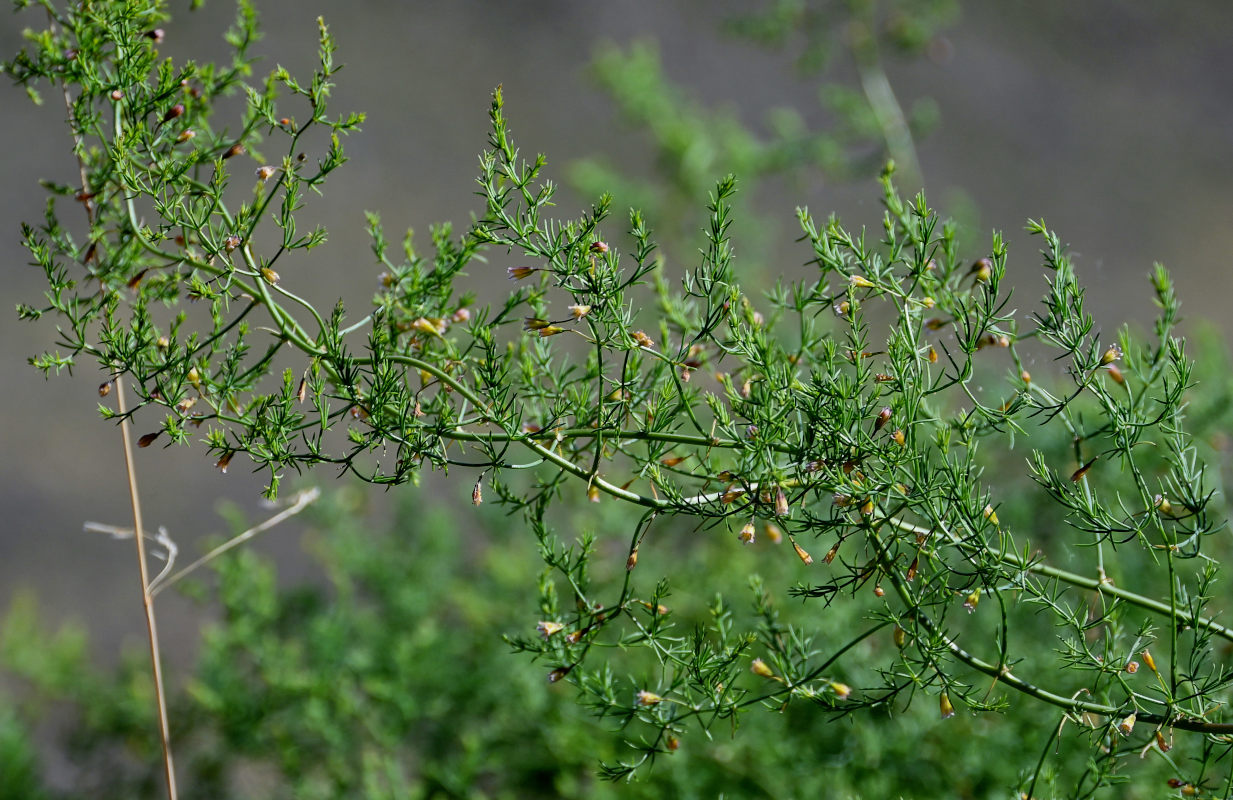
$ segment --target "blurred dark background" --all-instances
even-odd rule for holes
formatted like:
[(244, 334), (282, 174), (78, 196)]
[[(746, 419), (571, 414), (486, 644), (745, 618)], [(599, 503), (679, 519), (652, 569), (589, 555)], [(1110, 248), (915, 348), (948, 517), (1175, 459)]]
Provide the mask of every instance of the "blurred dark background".
[[(990, 227), (1008, 234), (1017, 308), (1029, 307), (1041, 283), (1035, 244), (1022, 232), (1025, 219), (1044, 217), (1073, 247), (1099, 326), (1110, 333), (1125, 321), (1144, 323), (1152, 312), (1145, 276), (1155, 260), (1172, 268), (1188, 319), (1210, 318), (1230, 334), (1225, 307), (1233, 292), (1233, 272), (1224, 264), (1233, 248), (1233, 6), (1214, 0), (1188, 3), (1035, 1), (961, 4), (962, 17), (928, 59), (886, 63), (892, 83), (903, 104), (931, 96), (940, 110), (940, 127), (917, 144), (931, 201), (965, 220), (970, 248), (986, 247)], [(722, 35), (716, 20), (746, 5), (696, 0), (662, 4), (653, 0), (423, 3), (262, 0), (264, 70), (279, 63), (304, 76), (313, 68), (317, 14), (331, 24), (344, 62), (332, 108), (368, 112), (364, 132), (346, 142), (351, 163), (338, 172), (302, 221), (329, 221), (330, 241), (299, 265), (315, 299), (342, 297), (362, 309), (377, 278), (363, 230), (362, 209), (380, 210), (391, 233), (449, 219), (464, 225), (472, 208), (476, 156), (485, 143), (489, 93), (503, 83), (512, 130), (525, 152), (547, 152), (553, 177), (564, 178), (570, 161), (597, 153), (639, 175), (648, 172), (648, 139), (620, 122), (612, 104), (587, 77), (586, 67), (599, 44), (656, 40), (667, 74), (708, 106), (729, 107), (755, 127), (774, 106), (796, 106), (812, 126), (828, 122), (816, 99), (817, 81), (794, 73), (790, 60)], [(96, 414), (98, 376), (90, 368), (45, 383), (25, 359), (52, 344), (52, 322), (19, 324), (12, 310), (0, 315), (4, 381), (0, 470), (0, 610), (19, 588), (36, 589), (47, 619), (77, 618), (93, 631), (100, 658), (144, 638), (130, 544), (82, 532), (83, 520), (129, 523), (118, 431)], [(18, 221), (40, 219), (45, 201), (37, 179), (76, 180), (60, 105), (51, 91), (40, 109), (6, 82), (0, 85), (1, 259), (7, 306), (39, 298), (43, 279), (19, 246)], [(215, 508), (226, 497), (258, 516), (260, 482), (236, 468), (219, 475), (200, 449), (152, 449), (137, 453), (147, 524), (165, 525), (190, 555), (199, 537), (224, 530)], [(794, 207), (807, 203), (817, 217), (834, 210), (847, 220), (876, 224), (880, 215), (875, 183), (833, 184), (806, 175), (761, 202), (763, 212), (783, 221), (784, 245), (764, 271), (794, 273), (808, 255), (791, 244)], [(234, 12), (228, 3), (215, 0), (194, 15), (177, 1), (164, 52), (177, 58), (222, 56), (221, 34)], [(166, 653), (175, 661), (195, 635), (187, 603), (171, 594), (161, 604)], [(300, 561), (292, 527), (270, 532), (259, 546), (278, 550), (291, 576)], [(0, 48), (8, 57), (20, 46), (20, 29), (33, 20), (0, 15)], [(563, 216), (590, 200), (566, 190), (558, 198)], [(850, 68), (840, 60), (829, 77), (842, 81)]]

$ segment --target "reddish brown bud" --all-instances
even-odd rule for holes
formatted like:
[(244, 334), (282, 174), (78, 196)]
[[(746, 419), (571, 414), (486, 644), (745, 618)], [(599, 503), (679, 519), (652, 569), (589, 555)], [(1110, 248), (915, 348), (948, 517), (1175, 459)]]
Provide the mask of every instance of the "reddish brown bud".
[(98, 390), (99, 397), (105, 397), (109, 395), (112, 390), (114, 382), (112, 379), (99, 385)]
[(1083, 465), (1072, 474), (1070, 478), (1071, 482), (1078, 482), (1091, 468), (1095, 464), (1099, 457), (1098, 455)]
[(230, 147), (222, 156), (223, 160), (229, 159), (236, 156), (241, 155), (245, 152), (245, 146), (241, 143), (237, 142)]
[(236, 451), (228, 451), (219, 458), (215, 465), (221, 472), (225, 474)]
[(185, 106), (182, 104), (176, 104), (167, 111), (162, 118), (162, 122), (165, 123), (182, 115), (185, 110)]
[(879, 411), (875, 420), (875, 432), (880, 431), (883, 426), (891, 419), (892, 414), (892, 410), (888, 405)]
[(155, 441), (161, 433), (161, 431), (151, 432), (140, 437), (138, 441), (138, 446), (143, 448), (147, 447)]

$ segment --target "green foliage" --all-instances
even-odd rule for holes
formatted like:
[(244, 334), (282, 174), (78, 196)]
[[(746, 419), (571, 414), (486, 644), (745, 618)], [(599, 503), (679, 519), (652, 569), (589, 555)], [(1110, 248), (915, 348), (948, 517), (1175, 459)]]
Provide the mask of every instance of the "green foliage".
[[(88, 359), (132, 384), (139, 402), (127, 417), (163, 416), (159, 434), (184, 444), (198, 427), (222, 470), (237, 456), (268, 472), (271, 498), (288, 472), (324, 465), (381, 486), (462, 477), (478, 506), (486, 490), (536, 536), (542, 565), (532, 612), (523, 541), (484, 541), (473, 562), (463, 524), (449, 516), (369, 540), (336, 507), (320, 548), (331, 591), (278, 592), (273, 568), (250, 553), (218, 562), (223, 623), (206, 634), (200, 667), (171, 714), (201, 796), (234, 791), (234, 770), (276, 771), (287, 797), (510, 792), (551, 779), (560, 794), (597, 794), (588, 766), (617, 781), (657, 762), (641, 791), (709, 795), (748, 780), (749, 793), (972, 794), (1155, 796), (1161, 783), (1231, 793), (1228, 650), (1233, 631), (1219, 622), (1218, 569), (1228, 556), (1222, 508), (1186, 413), (1196, 374), (1176, 329), (1178, 301), (1163, 267), (1150, 277), (1160, 316), (1149, 336), (1102, 334), (1060, 237), (1033, 221), (1050, 287), (1034, 314), (1010, 304), (1009, 255), (1001, 234), (973, 247), (919, 195), (902, 198), (890, 163), (880, 176), (884, 216), (876, 232), (797, 212), (811, 277), (751, 294), (740, 285), (733, 234), (735, 177), (714, 184), (696, 267), (665, 269), (648, 215), (632, 209), (622, 235), (611, 233), (609, 195), (572, 219), (555, 218), (545, 156), (526, 159), (514, 143), (498, 87), (478, 180), (482, 207), (464, 230), (435, 226), (422, 253), (408, 232), (396, 256), (375, 213), (368, 216), (378, 277), (372, 310), (353, 322), (340, 305), (323, 312), (285, 286), (274, 265), (326, 237), (297, 231), (296, 211), (344, 159), (340, 141), (363, 117), (327, 115), (335, 48), (322, 24), (318, 72), (304, 84), (280, 68), (256, 86), (247, 82), (254, 15), (241, 4), (229, 68), (157, 60), (159, 5), (102, 3), (87, 13), (59, 14), (5, 70), (30, 87), (42, 80), (67, 93), (83, 186), (54, 188), (43, 225), (25, 227), (25, 243), (50, 284), (44, 305), (18, 307), (23, 318), (57, 317), (61, 350), (31, 359), (45, 373)], [(47, 693), (77, 700), (103, 748), (141, 728), (143, 683), (124, 671), (119, 690), (97, 685), (69, 640), (47, 652), (10, 647), (13, 669)], [(507, 623), (510, 609), (526, 609), (509, 642), (537, 665), (495, 668), (495, 650), (466, 646), (459, 630)], [(555, 700), (567, 685), (584, 708), (623, 731), (621, 746), (597, 745)], [(857, 53), (874, 117), (892, 107), (867, 51), (877, 44), (867, 19)], [(658, 136), (682, 166), (701, 116), (685, 108)], [(233, 185), (236, 162), (268, 140), (284, 157), (259, 167), (252, 191)], [(212, 122), (214, 98), (243, 88), (246, 107), (236, 134)], [(504, 302), (479, 307), (466, 275), (516, 281)], [(782, 4), (745, 30), (773, 40), (799, 6)], [(640, 55), (634, 75), (655, 107), (664, 100), (652, 58)], [(56, 203), (72, 195), (86, 207), (87, 236), (73, 236)], [(902, 115), (877, 120), (892, 153), (908, 135)], [(741, 742), (705, 755), (707, 737), (725, 737), (741, 723)], [(155, 782), (139, 767), (122, 791), (137, 795)], [(329, 133), (311, 168), (305, 130)], [(1227, 379), (1203, 403), (1215, 413), (1227, 407)], [(149, 765), (156, 747), (139, 743), (132, 756)], [(886, 28), (918, 43), (915, 24)], [(915, 767), (923, 749), (936, 779)], [(299, 365), (277, 375), (276, 357)]]

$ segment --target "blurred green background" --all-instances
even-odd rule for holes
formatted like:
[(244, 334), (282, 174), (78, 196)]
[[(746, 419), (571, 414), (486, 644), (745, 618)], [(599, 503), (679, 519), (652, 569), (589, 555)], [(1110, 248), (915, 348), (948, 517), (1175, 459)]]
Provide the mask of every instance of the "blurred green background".
[[(1146, 321), (1152, 313), (1145, 276), (1155, 260), (1171, 267), (1188, 317), (1212, 319), (1229, 334), (1224, 306), (1233, 295), (1233, 272), (1224, 265), (1233, 247), (1233, 108), (1228, 101), (1233, 64), (1233, 8), (1225, 2), (1048, 2), (961, 3), (961, 15), (919, 59), (886, 59), (886, 71), (904, 106), (931, 97), (941, 121), (916, 147), (932, 203), (963, 220), (970, 247), (987, 242), (987, 228), (1003, 229), (1011, 245), (1010, 276), (1021, 309), (1032, 303), (1042, 283), (1035, 248), (1021, 228), (1028, 217), (1044, 217), (1072, 245), (1098, 326), (1111, 332), (1124, 321)], [(795, 73), (790, 54), (770, 52), (723, 34), (717, 21), (757, 5), (733, 2), (570, 2), (333, 3), (275, 1), (258, 3), (267, 36), (257, 50), (296, 73), (311, 70), (319, 14), (331, 25), (344, 63), (332, 108), (367, 112), (364, 132), (347, 142), (350, 159), (301, 222), (327, 221), (331, 241), (295, 266), (297, 283), (314, 300), (343, 296), (354, 309), (366, 305), (375, 277), (360, 210), (379, 210), (391, 231), (441, 220), (464, 221), (474, 205), (476, 155), (485, 143), (489, 92), (503, 83), (512, 129), (524, 150), (548, 153), (550, 174), (564, 182), (576, 160), (599, 155), (614, 169), (642, 177), (653, 173), (654, 152), (645, 130), (626, 124), (587, 68), (601, 46), (655, 42), (666, 75), (703, 107), (726, 110), (759, 131), (774, 107), (796, 107), (810, 128), (826, 128), (833, 120), (817, 101), (818, 78)], [(41, 626), (73, 619), (91, 632), (85, 659), (109, 665), (144, 638), (130, 544), (80, 532), (85, 519), (124, 525), (129, 518), (116, 430), (96, 418), (98, 376), (88, 370), (45, 383), (24, 362), (52, 339), (49, 324), (19, 324), (12, 312), (0, 316), (6, 381), (0, 491), (7, 524), (0, 528), (0, 609), (25, 588), (37, 593)], [(42, 215), (39, 177), (72, 183), (74, 170), (58, 104), (35, 108), (9, 84), (0, 85), (0, 161), (6, 185), (0, 196), (1, 246), (9, 305), (39, 296), (42, 279), (18, 245), (17, 222)], [(210, 468), (201, 450), (141, 450), (138, 462), (148, 524), (166, 526), (185, 551), (196, 552), (201, 540), (229, 529), (216, 511), (222, 498), (256, 518), (260, 483), (235, 467), (225, 476)], [(874, 181), (833, 181), (809, 171), (771, 182), (750, 200), (781, 229), (752, 271), (796, 276), (807, 254), (794, 244), (793, 208), (807, 204), (818, 217), (834, 210), (848, 222), (877, 224), (881, 211)], [(164, 52), (177, 58), (221, 56), (221, 33), (234, 12), (230, 4), (214, 0), (194, 15), (177, 1)], [(221, 612), (168, 592), (159, 602), (165, 652), (171, 664), (184, 668), (197, 658), (200, 621)], [(322, 571), (290, 524), (267, 535), (252, 549), (277, 557), (280, 585), (322, 581)], [(351, 512), (364, 530), (381, 530), (397, 513), (390, 497), (374, 489), (352, 487)], [(0, 49), (7, 55), (19, 48), (23, 17), (0, 16)], [(510, 560), (533, 564), (532, 542), (510, 523)], [(842, 54), (826, 78), (853, 85), (856, 71)], [(567, 188), (559, 197), (562, 214), (591, 199)], [(670, 211), (701, 226), (702, 196), (690, 207)], [(537, 729), (523, 750), (543, 752), (536, 742), (553, 733)], [(598, 760), (570, 752), (584, 775)], [(503, 646), (489, 638), (482, 647), (496, 659)], [(470, 487), (450, 485), (460, 502)], [(508, 629), (494, 619), (488, 637)], [(732, 167), (718, 162), (714, 177)]]

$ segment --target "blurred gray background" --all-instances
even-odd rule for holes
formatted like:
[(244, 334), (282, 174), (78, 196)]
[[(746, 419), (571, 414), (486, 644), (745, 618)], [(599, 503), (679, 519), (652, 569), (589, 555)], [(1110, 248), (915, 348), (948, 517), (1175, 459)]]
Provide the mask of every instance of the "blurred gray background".
[[(989, 227), (1005, 231), (1011, 244), (1011, 283), (1019, 287), (1013, 307), (1027, 308), (1041, 284), (1037, 247), (1022, 231), (1027, 217), (1044, 217), (1073, 248), (1100, 327), (1111, 332), (1124, 321), (1147, 321), (1152, 310), (1145, 276), (1155, 260), (1174, 270), (1187, 317), (1212, 319), (1230, 333), (1226, 307), (1233, 294), (1233, 191), (1233, 4), (1215, 0), (1185, 3), (1042, 0), (1035, 2), (962, 2), (962, 20), (945, 32), (950, 57), (887, 64), (902, 103), (927, 95), (938, 103), (942, 125), (917, 145), (933, 204), (955, 203), (982, 233), (967, 238), (969, 248), (987, 248)], [(699, 0), (348, 2), (260, 0), (267, 70), (279, 63), (306, 77), (313, 65), (317, 14), (331, 24), (343, 63), (332, 108), (368, 112), (363, 132), (346, 142), (351, 162), (331, 179), (325, 199), (314, 199), (304, 220), (329, 221), (330, 241), (299, 266), (319, 300), (344, 295), (356, 310), (368, 297), (376, 275), (363, 230), (362, 209), (380, 210), (394, 239), (409, 225), (426, 234), (430, 221), (465, 221), (472, 208), (476, 155), (485, 144), (489, 93), (502, 82), (512, 129), (524, 152), (546, 152), (554, 178), (575, 158), (596, 153), (643, 174), (651, 157), (646, 138), (621, 124), (612, 105), (588, 80), (585, 69), (597, 44), (657, 40), (667, 74), (707, 105), (727, 106), (757, 125), (772, 106), (793, 105), (813, 124), (826, 123), (815, 98), (817, 83), (794, 74), (789, 61), (718, 33), (716, 16), (745, 6)], [(54, 322), (18, 323), (12, 306), (41, 297), (42, 278), (19, 246), (18, 221), (39, 219), (45, 202), (37, 180), (76, 181), (59, 102), (35, 108), (7, 82), (0, 86), (0, 258), (7, 311), (0, 312), (3, 441), (0, 445), (0, 610), (19, 589), (36, 590), (49, 622), (74, 618), (91, 629), (101, 659), (144, 637), (130, 543), (81, 532), (84, 519), (126, 525), (129, 519), (118, 431), (96, 415), (98, 375), (90, 369), (46, 382), (26, 364), (26, 357), (51, 345)], [(215, 509), (227, 497), (257, 516), (260, 481), (235, 468), (221, 476), (198, 447), (137, 452), (147, 524), (166, 525), (190, 555), (198, 538), (225, 530)], [(849, 221), (877, 224), (879, 209), (875, 183), (829, 185), (807, 177), (781, 195), (764, 199), (764, 211), (782, 220), (790, 243), (795, 205), (808, 204), (817, 217), (834, 210)], [(194, 16), (177, 0), (164, 52), (179, 57), (218, 58), (232, 6), (217, 0)], [(168, 655), (181, 660), (194, 632), (187, 602), (168, 593), (160, 606)], [(277, 550), (294, 571), (307, 569), (291, 527), (270, 532), (258, 546)], [(9, 57), (33, 18), (0, 15), (0, 49)], [(809, 256), (790, 245), (781, 251), (789, 273)], [(588, 200), (565, 191), (558, 199), (563, 216)]]

